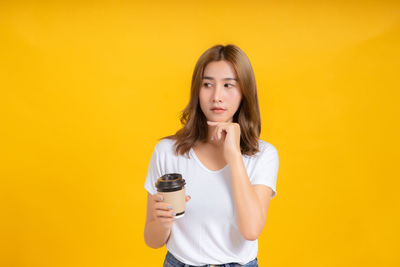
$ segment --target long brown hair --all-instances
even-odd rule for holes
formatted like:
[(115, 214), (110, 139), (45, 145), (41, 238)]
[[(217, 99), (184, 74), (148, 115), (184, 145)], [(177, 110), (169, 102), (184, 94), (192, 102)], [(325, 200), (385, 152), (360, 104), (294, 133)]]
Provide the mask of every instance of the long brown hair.
[(180, 119), (183, 127), (173, 135), (160, 138), (163, 139), (171, 139), (176, 140), (175, 145), (175, 153), (182, 155), (187, 154), (197, 141), (205, 142), (207, 138), (207, 131), (208, 127), (206, 118), (200, 107), (199, 100), (199, 91), (202, 85), (203, 72), (207, 64), (213, 61), (225, 60), (231, 63), (236, 72), (242, 95), (242, 99), (238, 108), (233, 117), (233, 122), (240, 124), (241, 135), (240, 140), (241, 154), (253, 155), (259, 151), (258, 140), (261, 130), (261, 124), (255, 77), (251, 64), (246, 54), (238, 47), (232, 44), (224, 45), (215, 45), (204, 52), (200, 57), (197, 62), (192, 76), (190, 101), (181, 114)]

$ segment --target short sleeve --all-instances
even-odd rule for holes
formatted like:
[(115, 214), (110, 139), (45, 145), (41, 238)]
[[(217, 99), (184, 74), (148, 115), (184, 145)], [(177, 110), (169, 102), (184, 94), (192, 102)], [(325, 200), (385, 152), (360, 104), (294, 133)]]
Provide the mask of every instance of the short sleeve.
[(161, 177), (161, 173), (160, 156), (156, 146), (155, 146), (148, 168), (148, 170), (144, 185), (145, 189), (151, 194), (153, 195), (157, 193), (157, 188), (156, 190), (155, 184), (158, 178)]
[(272, 193), (271, 200), (276, 194), (276, 188), (277, 176), (279, 164), (279, 160), (278, 153), (276, 149), (273, 145), (269, 144), (265, 149), (261, 151), (254, 167), (254, 171), (251, 178), (251, 184), (260, 184), (265, 185), (269, 187), (273, 190), (273, 195)]

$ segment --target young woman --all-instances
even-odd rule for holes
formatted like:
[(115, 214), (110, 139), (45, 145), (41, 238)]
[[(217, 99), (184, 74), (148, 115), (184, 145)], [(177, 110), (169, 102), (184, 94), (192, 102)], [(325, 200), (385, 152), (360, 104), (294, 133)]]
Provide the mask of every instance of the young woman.
[[(162, 138), (156, 145), (150, 163), (145, 183), (145, 187), (148, 192), (147, 205), (147, 215), (144, 233), (144, 238), (147, 245), (153, 248), (159, 248), (165, 245), (168, 251), (163, 266), (257, 266), (258, 238), (264, 228), (270, 199), (276, 195), (276, 182), (279, 162), (277, 151), (273, 145), (260, 139), (261, 126), (255, 78), (249, 59), (241, 49), (234, 45), (217, 45), (210, 48), (201, 55), (195, 67), (192, 79), (190, 100), (181, 117), (183, 127), (174, 135)], [(184, 217), (173, 220), (174, 211), (169, 209), (169, 204), (162, 200), (155, 187), (156, 179), (167, 173), (181, 173), (186, 182), (187, 203)]]

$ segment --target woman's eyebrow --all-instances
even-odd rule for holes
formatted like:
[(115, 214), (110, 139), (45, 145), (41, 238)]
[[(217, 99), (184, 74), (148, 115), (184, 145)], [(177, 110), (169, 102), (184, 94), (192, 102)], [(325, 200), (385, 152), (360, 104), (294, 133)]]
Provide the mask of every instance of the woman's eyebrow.
[[(237, 79), (236, 78), (232, 78), (229, 77), (221, 79), (224, 80), (232, 80), (237, 81)], [(204, 76), (203, 79), (216, 80), (212, 77), (208, 76)]]

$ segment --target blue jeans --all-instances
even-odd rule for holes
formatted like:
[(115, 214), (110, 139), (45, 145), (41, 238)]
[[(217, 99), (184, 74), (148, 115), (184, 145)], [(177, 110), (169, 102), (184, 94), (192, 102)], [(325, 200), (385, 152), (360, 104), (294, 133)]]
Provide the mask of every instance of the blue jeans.
[[(185, 264), (181, 262), (177, 259), (168, 251), (165, 258), (163, 265), (163, 267), (194, 267), (194, 265), (191, 265)], [(249, 262), (244, 265), (240, 265), (239, 263), (230, 263), (217, 265), (213, 265), (209, 264), (201, 266), (195, 266), (198, 267), (208, 267), (212, 266), (229, 267), (237, 267), (241, 266), (248, 267), (258, 267), (258, 263), (257, 256), (255, 259)]]

